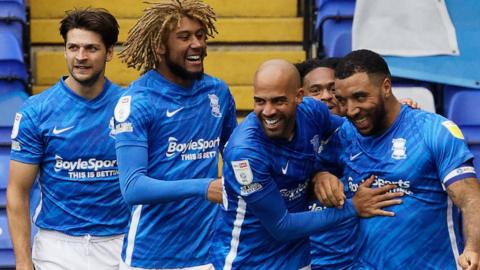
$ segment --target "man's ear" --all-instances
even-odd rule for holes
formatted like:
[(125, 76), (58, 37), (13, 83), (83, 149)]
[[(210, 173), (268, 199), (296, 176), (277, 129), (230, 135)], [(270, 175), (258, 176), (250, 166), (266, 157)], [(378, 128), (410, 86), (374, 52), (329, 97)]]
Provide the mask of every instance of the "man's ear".
[(113, 57), (114, 46), (109, 47), (111, 48), (107, 48), (106, 61), (107, 62), (111, 61)]
[(163, 43), (159, 44), (159, 45), (156, 50), (156, 53), (159, 55), (164, 55), (166, 52), (166, 46)]
[(382, 85), (382, 90), (383, 94), (385, 97), (389, 97), (393, 95), (392, 90), (392, 86), (391, 79), (387, 77), (383, 80)]
[(297, 104), (301, 103), (303, 100), (304, 95), (304, 91), (302, 87), (297, 89), (296, 94), (295, 100)]

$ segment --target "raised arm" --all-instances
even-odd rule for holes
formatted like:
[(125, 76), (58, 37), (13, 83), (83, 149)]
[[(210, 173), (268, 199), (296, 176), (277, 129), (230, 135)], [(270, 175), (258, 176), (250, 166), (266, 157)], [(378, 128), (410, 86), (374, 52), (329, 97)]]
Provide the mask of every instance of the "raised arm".
[(29, 195), (35, 180), (38, 170), (38, 165), (18, 162), (12, 160), (10, 163), (9, 177), (7, 191), (7, 203), (8, 221), (10, 233), (13, 244), (16, 260), (16, 269), (33, 269), (31, 253), (31, 231), (30, 212), (29, 205), (30, 199)]

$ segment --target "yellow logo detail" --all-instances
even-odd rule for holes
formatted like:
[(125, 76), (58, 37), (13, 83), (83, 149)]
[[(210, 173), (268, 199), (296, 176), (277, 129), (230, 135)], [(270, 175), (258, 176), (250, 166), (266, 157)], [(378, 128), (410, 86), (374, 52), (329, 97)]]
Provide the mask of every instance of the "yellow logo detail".
[(460, 129), (454, 122), (450, 121), (446, 121), (441, 124), (445, 127), (446, 127), (453, 136), (459, 139), (464, 139), (464, 136)]

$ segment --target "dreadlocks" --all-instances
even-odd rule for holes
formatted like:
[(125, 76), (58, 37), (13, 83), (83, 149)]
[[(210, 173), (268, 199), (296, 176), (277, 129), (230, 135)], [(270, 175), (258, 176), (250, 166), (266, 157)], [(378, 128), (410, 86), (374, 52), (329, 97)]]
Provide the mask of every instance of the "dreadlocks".
[(152, 6), (145, 9), (143, 15), (129, 32), (128, 37), (125, 43), (125, 47), (119, 54), (120, 58), (130, 67), (133, 67), (139, 70), (143, 67), (143, 72), (156, 68), (160, 60), (156, 52), (156, 50), (160, 44), (165, 42), (170, 32), (174, 27), (179, 25), (182, 16), (186, 16), (199, 21), (207, 30), (207, 35), (213, 37), (215, 33), (218, 33), (214, 25), (214, 21), (216, 20), (216, 16), (212, 8), (200, 0), (161, 0), (157, 3), (144, 2)]

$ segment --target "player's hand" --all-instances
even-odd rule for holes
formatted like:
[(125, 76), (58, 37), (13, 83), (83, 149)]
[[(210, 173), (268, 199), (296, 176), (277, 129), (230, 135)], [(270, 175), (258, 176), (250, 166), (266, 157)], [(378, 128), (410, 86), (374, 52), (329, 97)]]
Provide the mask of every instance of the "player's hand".
[(224, 177), (220, 177), (210, 182), (209, 186), (208, 187), (208, 192), (207, 197), (209, 201), (221, 204), (222, 202), (223, 179), (223, 178)]
[(342, 182), (334, 175), (327, 172), (318, 172), (313, 178), (312, 182), (314, 186), (314, 192), (317, 198), (324, 206), (329, 207), (334, 207), (341, 208), (345, 201), (344, 186)]
[(382, 210), (382, 208), (393, 205), (401, 204), (402, 200), (397, 198), (405, 194), (402, 192), (397, 192), (389, 193), (387, 192), (397, 187), (395, 185), (391, 184), (378, 188), (372, 188), (370, 187), (374, 180), (374, 176), (372, 175), (363, 183), (359, 185), (358, 191), (357, 191), (352, 199), (354, 205), (358, 215), (361, 217), (384, 216), (394, 216), (393, 212)]
[(472, 250), (470, 250), (466, 248), (463, 253), (459, 256), (458, 260), (458, 264), (460, 265), (462, 269), (467, 270), (480, 270), (479, 255), (479, 253)]
[(415, 101), (409, 98), (403, 98), (405, 99), (401, 99), (399, 102), (403, 104), (407, 105), (412, 108), (415, 109), (420, 109), (420, 108), (419, 104)]
[(34, 269), (32, 261), (28, 261), (24, 263), (18, 262), (17, 261), (16, 268), (14, 269), (19, 270), (34, 270), (35, 268)]

